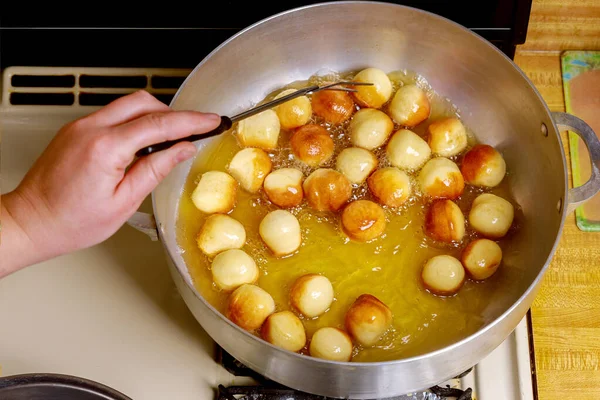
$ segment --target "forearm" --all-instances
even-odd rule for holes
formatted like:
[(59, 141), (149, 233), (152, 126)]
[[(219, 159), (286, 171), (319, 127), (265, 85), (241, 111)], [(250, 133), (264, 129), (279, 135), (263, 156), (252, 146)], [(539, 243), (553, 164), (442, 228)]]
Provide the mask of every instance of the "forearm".
[(1, 196), (0, 205), (0, 279), (25, 267), (42, 261), (49, 256), (45, 250), (43, 245), (34, 241), (27, 229), (31, 229), (32, 223), (37, 217), (37, 212), (32, 207), (22, 200), (17, 192), (11, 192)]

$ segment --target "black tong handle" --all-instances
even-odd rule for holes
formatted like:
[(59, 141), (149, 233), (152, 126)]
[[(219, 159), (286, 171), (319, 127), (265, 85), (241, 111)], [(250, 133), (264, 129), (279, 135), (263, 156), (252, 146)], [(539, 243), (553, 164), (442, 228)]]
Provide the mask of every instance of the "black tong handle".
[(175, 140), (167, 141), (148, 146), (137, 151), (136, 154), (137, 157), (141, 157), (169, 148), (174, 145), (181, 142), (188, 141), (192, 142), (203, 139), (209, 138), (220, 134), (228, 130), (232, 127), (233, 123), (230, 118), (226, 116), (222, 116), (220, 125), (213, 130), (205, 133), (193, 135)]

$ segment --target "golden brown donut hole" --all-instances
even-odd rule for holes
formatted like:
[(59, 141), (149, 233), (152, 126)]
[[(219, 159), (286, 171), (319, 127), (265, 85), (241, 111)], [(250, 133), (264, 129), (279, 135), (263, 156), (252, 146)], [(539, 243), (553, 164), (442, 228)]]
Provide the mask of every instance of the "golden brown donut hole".
[(387, 223), (385, 214), (381, 206), (369, 200), (357, 200), (348, 204), (344, 209), (342, 213), (341, 222), (342, 228), (344, 232), (350, 239), (361, 242), (366, 242), (381, 236), (385, 231)]
[(499, 267), (502, 260), (502, 251), (499, 245), (495, 242), (484, 238), (477, 239), (468, 244), (462, 253), (461, 258), (462, 263), (468, 274), (473, 280), (485, 280), (494, 274)]
[(347, 333), (337, 328), (329, 327), (325, 327), (318, 329), (313, 335), (309, 347), (309, 352), (312, 357), (335, 361), (351, 361), (353, 346), (351, 338), (349, 337)]
[(303, 188), (308, 205), (312, 208), (318, 211), (337, 211), (343, 207), (350, 198), (352, 191), (351, 182), (342, 174), (335, 170), (327, 168), (321, 168), (312, 172), (305, 180), (303, 184)]
[(311, 102), (313, 113), (323, 119), (327, 122), (333, 124), (339, 124), (349, 119), (352, 115), (355, 109), (355, 105), (351, 95), (348, 92), (336, 90), (322, 90), (312, 94)]
[(410, 179), (405, 172), (395, 167), (386, 167), (377, 170), (368, 177), (367, 182), (369, 189), (373, 196), (379, 204), (394, 208), (402, 205), (408, 200), (412, 192)]
[(427, 212), (425, 220), (425, 231), (427, 235), (435, 240), (448, 243), (455, 242), (459, 242), (463, 239), (465, 232), (465, 219), (463, 213), (456, 203), (447, 199), (435, 200), (430, 206)]
[(465, 271), (463, 266), (459, 260), (449, 255), (439, 255), (431, 258), (424, 265), (421, 276), (424, 286), (432, 293), (437, 295), (446, 296), (453, 295), (457, 293), (463, 285), (465, 280)]
[(355, 301), (348, 310), (345, 317), (345, 327), (349, 334), (360, 344), (366, 347), (370, 347), (377, 343), (392, 324), (392, 312), (386, 305), (373, 295), (367, 294), (361, 294)]
[(436, 157), (429, 160), (423, 167), (419, 173), (418, 180), (422, 193), (426, 196), (433, 198), (445, 198), (453, 200), (459, 197), (464, 192), (464, 179), (458, 167), (452, 160), (442, 157)]
[(233, 322), (242, 328), (248, 331), (254, 331), (259, 329), (268, 316), (275, 311), (275, 304), (273, 299), (270, 294), (258, 286), (253, 284), (243, 284), (233, 291), (229, 297), (228, 312), (228, 318)]
[(431, 108), (430, 102), (424, 90), (413, 84), (408, 84), (399, 88), (390, 102), (388, 111), (393, 120), (399, 125), (407, 127), (414, 127), (428, 118), (430, 114)]
[(321, 165), (330, 159), (333, 154), (334, 148), (334, 142), (325, 128), (316, 124), (307, 124), (295, 130), (290, 139), (290, 144), (295, 157), (310, 167), (316, 167)]
[(306, 333), (302, 322), (296, 315), (289, 311), (281, 311), (272, 314), (266, 319), (261, 328), (261, 337), (268, 342), (274, 345), (293, 352), (297, 352), (305, 346), (306, 342)]
[(506, 173), (506, 164), (503, 157), (496, 149), (491, 146), (483, 144), (480, 144), (475, 146), (466, 153), (461, 164), (461, 171), (466, 182), (472, 185), (491, 188), (496, 186), (501, 183)]

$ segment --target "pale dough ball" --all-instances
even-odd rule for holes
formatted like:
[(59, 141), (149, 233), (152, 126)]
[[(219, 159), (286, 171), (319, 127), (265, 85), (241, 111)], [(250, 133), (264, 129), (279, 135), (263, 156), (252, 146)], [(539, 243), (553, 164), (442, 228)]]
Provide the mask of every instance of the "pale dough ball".
[(309, 124), (301, 127), (294, 131), (290, 139), (290, 146), (295, 157), (310, 167), (316, 167), (322, 165), (330, 159), (334, 151), (334, 142), (325, 128), (316, 124)]
[(264, 179), (271, 170), (272, 164), (270, 157), (264, 150), (257, 148), (244, 148), (236, 153), (230, 162), (228, 169), (231, 176), (235, 178), (243, 189), (251, 193), (256, 193), (262, 186)]
[(302, 186), (303, 174), (300, 170), (293, 168), (281, 168), (270, 173), (265, 179), (263, 187), (267, 196), (271, 202), (280, 207), (287, 208), (295, 207), (301, 203), (304, 197), (304, 194)]
[(327, 122), (331, 124), (339, 124), (349, 119), (355, 110), (355, 105), (353, 99), (348, 92), (335, 90), (322, 90), (312, 94), (311, 103), (313, 113), (322, 118)]
[(439, 120), (432, 123), (428, 126), (428, 143), (433, 153), (445, 157), (451, 157), (460, 154), (467, 146), (467, 136), (465, 128), (461, 121), (457, 118), (451, 117)]
[(377, 170), (367, 178), (367, 184), (370, 191), (379, 204), (394, 208), (402, 205), (408, 200), (412, 192), (411, 184), (409, 176), (403, 171), (395, 167), (386, 167)]
[[(279, 119), (282, 128), (287, 129), (291, 129), (299, 127), (308, 123), (312, 115), (312, 108), (310, 99), (306, 96), (299, 96), (275, 107), (274, 109)], [(287, 89), (278, 94), (274, 99), (278, 99), (284, 96), (288, 95), (297, 91), (296, 89)]]
[(488, 238), (493, 239), (498, 239), (505, 236), (512, 224), (514, 217), (514, 207), (510, 202), (496, 195), (488, 193), (480, 194), (473, 202), (469, 215), (469, 222), (475, 231)]
[(419, 173), (418, 180), (421, 190), (423, 194), (432, 198), (445, 198), (453, 200), (459, 197), (464, 192), (464, 179), (457, 165), (453, 161), (443, 157), (436, 157), (428, 160)]
[(358, 184), (362, 184), (371, 173), (371, 172), (375, 170), (379, 163), (377, 157), (372, 153), (364, 148), (354, 147), (349, 147), (341, 151), (338, 155), (336, 161), (336, 169), (344, 175), (351, 183)]
[(373, 295), (367, 294), (363, 294), (358, 297), (348, 310), (345, 317), (345, 326), (348, 333), (360, 344), (366, 347), (370, 347), (377, 343), (392, 324), (392, 312), (386, 305)]
[(254, 331), (260, 328), (267, 317), (275, 311), (275, 304), (271, 295), (263, 289), (253, 284), (243, 284), (233, 291), (229, 297), (228, 312), (228, 318), (233, 322), (242, 328), (248, 331)]
[(208, 214), (217, 213), (229, 213), (235, 206), (238, 183), (232, 176), (225, 172), (219, 171), (209, 171), (202, 174), (200, 180), (192, 194), (192, 200), (195, 206), (201, 211)]
[(325, 327), (318, 329), (313, 335), (309, 347), (309, 352), (312, 357), (334, 361), (346, 362), (350, 361), (352, 355), (353, 345), (349, 336), (343, 331), (337, 328), (329, 327)]
[(344, 233), (353, 240), (361, 242), (366, 242), (381, 236), (385, 231), (387, 223), (384, 211), (380, 205), (368, 200), (356, 200), (347, 205), (342, 212), (341, 223)]
[(228, 215), (222, 214), (213, 214), (206, 219), (198, 235), (197, 240), (198, 246), (203, 253), (210, 257), (214, 256), (222, 251), (230, 249), (239, 249), (246, 243), (246, 232), (244, 226), (238, 221)]
[(226, 291), (235, 289), (243, 284), (248, 284), (255, 283), (259, 276), (259, 270), (254, 260), (247, 253), (240, 249), (231, 249), (222, 252), (216, 255), (211, 265), (211, 269), (213, 280), (219, 289)]
[(271, 314), (264, 323), (261, 328), (261, 337), (268, 342), (274, 345), (293, 352), (297, 352), (305, 346), (306, 342), (306, 335), (304, 326), (298, 317), (290, 311), (282, 311)]
[(288, 211), (284, 210), (276, 210), (268, 213), (262, 220), (259, 226), (259, 233), (262, 239), (276, 257), (288, 255), (296, 251), (300, 246), (302, 241), (299, 221), (295, 216)]
[(393, 122), (388, 115), (378, 109), (368, 108), (363, 108), (354, 115), (349, 125), (349, 134), (350, 140), (353, 146), (360, 147), (368, 150), (372, 150), (381, 146), (385, 143), (392, 132), (394, 127)]
[(422, 271), (422, 279), (425, 286), (432, 293), (443, 296), (452, 295), (458, 292), (463, 285), (465, 280), (465, 271), (460, 261), (452, 256), (446, 255), (439, 255), (431, 258), (426, 262)]
[(494, 274), (497, 270), (502, 260), (502, 251), (499, 245), (495, 242), (488, 239), (476, 239), (467, 245), (462, 254), (461, 259), (463, 265), (470, 277), (475, 280), (485, 280)]
[(303, 189), (308, 205), (312, 208), (318, 211), (337, 211), (344, 206), (349, 199), (352, 193), (352, 187), (350, 181), (342, 174), (335, 170), (327, 168), (321, 168), (314, 171), (307, 177), (303, 183)]
[(443, 199), (434, 201), (429, 208), (425, 220), (425, 231), (428, 236), (438, 241), (449, 243), (454, 242), (459, 242), (463, 239), (465, 232), (465, 219), (463, 213), (456, 203), (447, 199)]
[(425, 92), (417, 86), (413, 84), (408, 84), (399, 88), (393, 97), (389, 107), (389, 112), (393, 120), (398, 124), (407, 127), (414, 127), (428, 118), (430, 114), (430, 102)]
[(318, 274), (310, 273), (296, 279), (290, 290), (290, 301), (292, 306), (299, 312), (306, 317), (311, 318), (317, 317), (326, 312), (329, 308), (333, 300), (334, 294), (333, 286), (327, 277)]
[(501, 183), (506, 173), (506, 164), (504, 159), (500, 153), (490, 145), (476, 145), (465, 154), (461, 164), (461, 171), (466, 182), (472, 185), (491, 188), (496, 186)]
[(374, 85), (364, 86), (354, 86), (353, 88), (358, 91), (353, 93), (354, 98), (358, 104), (364, 107), (379, 108), (385, 104), (390, 99), (392, 92), (392, 84), (386, 73), (380, 69), (371, 67), (364, 69), (357, 73), (352, 80), (354, 82), (367, 83), (371, 83)]
[(401, 169), (409, 171), (417, 170), (423, 166), (426, 161), (430, 159), (431, 155), (431, 150), (427, 142), (414, 132), (404, 129), (400, 129), (391, 136), (386, 148), (386, 154), (388, 159), (392, 165)]
[(255, 147), (267, 150), (271, 150), (277, 148), (281, 125), (275, 110), (269, 109), (257, 114), (249, 117), (240, 121), (237, 128), (237, 136), (243, 147)]

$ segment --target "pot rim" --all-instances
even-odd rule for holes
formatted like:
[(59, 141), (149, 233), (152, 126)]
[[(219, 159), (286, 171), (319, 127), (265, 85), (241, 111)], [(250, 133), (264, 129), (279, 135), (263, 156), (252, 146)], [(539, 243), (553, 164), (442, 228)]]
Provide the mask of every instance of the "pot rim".
[(119, 391), (99, 382), (90, 379), (72, 375), (53, 373), (26, 373), (22, 374), (0, 377), (0, 393), (4, 389), (9, 389), (29, 387), (44, 385), (53, 386), (64, 386), (83, 391), (89, 392), (107, 399), (116, 400), (130, 400), (132, 399)]
[[(347, 362), (326, 360), (286, 350), (270, 343), (238, 326), (207, 302), (204, 298), (190, 282), (182, 276), (185, 283), (194, 295), (198, 299), (213, 312), (226, 322), (229, 326), (245, 335), (270, 347), (276, 351), (291, 355), (300, 359), (308, 359), (315, 362), (343, 367), (362, 368), (406, 364), (420, 361), (452, 351), (491, 330), (509, 315), (522, 303), (539, 284), (546, 272), (555, 253), (562, 235), (566, 215), (568, 196), (568, 173), (566, 169), (566, 158), (563, 146), (559, 145), (563, 166), (564, 189), (559, 228), (553, 245), (543, 266), (534, 280), (518, 299), (500, 315), (484, 327), (460, 340), (442, 348), (411, 357), (386, 361), (364, 362)], [(531, 81), (517, 65), (510, 58), (482, 36), (460, 24), (440, 15), (414, 7), (381, 1), (359, 0), (341, 0), (324, 2), (293, 8), (270, 16), (256, 22), (239, 31), (223, 42), (206, 56), (199, 63), (185, 79), (170, 102), (169, 107), (173, 106), (188, 81), (211, 57), (235, 39), (270, 21), (285, 15), (308, 9), (340, 5), (364, 4), (399, 8), (425, 14), (453, 26), (478, 39), (504, 59), (511, 67), (515, 69), (533, 92), (543, 107), (547, 117), (552, 122), (553, 134), (557, 141), (562, 142), (558, 129), (546, 102)], [(173, 257), (166, 247), (166, 255), (176, 267), (178, 273), (182, 275), (179, 264)], [(154, 215), (157, 215), (156, 204), (156, 197), (152, 191), (152, 203)], [(161, 229), (157, 229), (160, 242), (165, 243)]]

